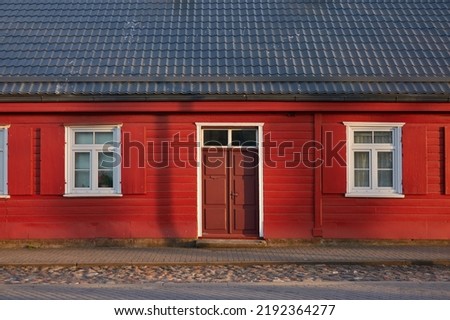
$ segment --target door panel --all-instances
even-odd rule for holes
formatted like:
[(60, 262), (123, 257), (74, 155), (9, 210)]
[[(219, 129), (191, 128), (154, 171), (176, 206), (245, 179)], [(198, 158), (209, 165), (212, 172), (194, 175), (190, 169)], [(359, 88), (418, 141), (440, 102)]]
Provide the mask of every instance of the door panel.
[(227, 174), (227, 164), (226, 166), (227, 158), (227, 154), (226, 149), (208, 148), (203, 150), (203, 171), (204, 175), (215, 176), (221, 176), (225, 177)]
[(204, 209), (203, 220), (203, 227), (204, 233), (209, 234), (225, 234), (228, 232), (227, 223), (227, 206), (210, 206)]
[(239, 206), (234, 208), (233, 213), (233, 218), (232, 233), (237, 234), (241, 234), (256, 235), (258, 230), (258, 220), (254, 213), (255, 207), (253, 206)]
[(233, 189), (234, 193), (232, 199), (234, 199), (234, 205), (251, 205), (255, 206), (257, 203), (258, 190), (257, 189), (257, 181), (255, 181), (256, 176), (244, 176), (242, 177), (234, 177), (233, 182), (234, 187)]
[(242, 149), (231, 149), (232, 163), (231, 173), (229, 178), (232, 186), (231, 190), (230, 209), (232, 211), (231, 220), (231, 228), (230, 232), (234, 234), (243, 234), (256, 235), (258, 232), (258, 220), (259, 216), (258, 211), (258, 176), (257, 166), (258, 160), (256, 148)]
[(222, 205), (227, 206), (227, 184), (226, 177), (221, 177), (207, 176), (204, 180), (204, 201), (205, 205)]
[(203, 176), (202, 190), (203, 194), (203, 234), (226, 234), (228, 231), (228, 192), (227, 157), (226, 149), (207, 148), (203, 150), (202, 158), (203, 160), (202, 166)]
[(257, 149), (251, 148), (246, 149), (233, 149), (233, 162), (232, 166), (233, 168), (233, 172), (235, 176), (257, 176), (258, 168), (258, 158)]

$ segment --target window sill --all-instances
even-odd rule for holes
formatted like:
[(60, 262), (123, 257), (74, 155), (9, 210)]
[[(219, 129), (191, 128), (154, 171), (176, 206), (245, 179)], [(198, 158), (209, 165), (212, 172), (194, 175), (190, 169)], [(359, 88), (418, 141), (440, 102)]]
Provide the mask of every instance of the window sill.
[(79, 193), (81, 194), (66, 194), (62, 195), (65, 197), (72, 198), (92, 197), (121, 197), (124, 195), (120, 194), (101, 194), (93, 193), (91, 194), (87, 193), (83, 193), (85, 194)]
[(403, 194), (387, 194), (369, 193), (347, 193), (346, 192), (345, 197), (352, 198), (405, 198), (405, 195)]
[(10, 195), (0, 195), (0, 199), (9, 199), (10, 197)]

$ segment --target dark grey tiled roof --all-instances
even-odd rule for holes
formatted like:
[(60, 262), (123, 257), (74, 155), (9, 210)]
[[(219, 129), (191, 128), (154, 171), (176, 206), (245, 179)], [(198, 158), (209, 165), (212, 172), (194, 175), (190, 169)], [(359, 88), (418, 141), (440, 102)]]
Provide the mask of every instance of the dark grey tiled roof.
[(238, 95), (284, 96), (290, 98), (352, 96), (397, 95), (437, 97), (444, 100), (450, 98), (450, 0), (198, 0), (2, 0), (0, 4), (0, 93), (3, 97), (14, 96), (34, 96), (167, 95), (218, 95), (222, 97)]

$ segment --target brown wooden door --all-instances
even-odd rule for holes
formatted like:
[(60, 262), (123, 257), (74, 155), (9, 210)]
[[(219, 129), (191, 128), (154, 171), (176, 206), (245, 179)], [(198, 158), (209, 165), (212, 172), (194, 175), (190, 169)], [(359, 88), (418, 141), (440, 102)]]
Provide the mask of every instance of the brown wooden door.
[(258, 180), (258, 148), (203, 148), (202, 152), (203, 162), (202, 172), (203, 212), (203, 228), (202, 233), (203, 237), (222, 237), (226, 238), (257, 237), (259, 233)]

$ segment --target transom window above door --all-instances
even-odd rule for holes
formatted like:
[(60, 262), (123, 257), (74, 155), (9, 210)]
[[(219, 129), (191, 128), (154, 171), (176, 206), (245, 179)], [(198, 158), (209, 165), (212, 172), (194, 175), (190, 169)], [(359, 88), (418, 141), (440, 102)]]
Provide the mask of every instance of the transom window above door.
[(258, 142), (257, 139), (257, 129), (249, 128), (230, 129), (220, 128), (202, 129), (202, 145), (205, 147), (256, 147)]

